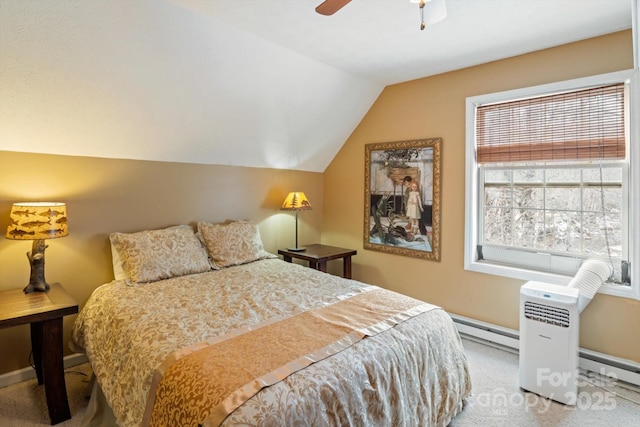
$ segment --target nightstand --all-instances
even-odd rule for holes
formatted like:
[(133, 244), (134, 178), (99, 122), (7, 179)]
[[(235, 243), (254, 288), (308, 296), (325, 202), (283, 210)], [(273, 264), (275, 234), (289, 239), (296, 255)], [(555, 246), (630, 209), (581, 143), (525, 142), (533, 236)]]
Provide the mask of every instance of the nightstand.
[(319, 244), (306, 245), (306, 250), (302, 251), (292, 251), (285, 249), (278, 250), (278, 254), (283, 255), (284, 261), (291, 262), (293, 258), (305, 260), (309, 262), (309, 267), (325, 272), (327, 271), (327, 261), (337, 259), (343, 259), (343, 277), (351, 279), (351, 257), (357, 254), (357, 250), (336, 247)]
[(38, 384), (44, 384), (47, 403), (51, 424), (56, 424), (71, 418), (65, 385), (63, 358), (63, 316), (78, 313), (78, 303), (58, 284), (52, 284), (49, 292), (35, 292), (25, 295), (21, 289), (16, 289), (0, 291), (0, 329), (26, 324), (30, 324), (32, 348)]

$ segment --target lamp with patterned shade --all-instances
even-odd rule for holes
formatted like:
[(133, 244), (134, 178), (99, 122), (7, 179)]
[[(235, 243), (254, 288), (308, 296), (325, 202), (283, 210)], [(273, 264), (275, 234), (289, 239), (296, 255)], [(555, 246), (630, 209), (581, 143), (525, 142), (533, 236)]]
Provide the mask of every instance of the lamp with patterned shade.
[(298, 212), (301, 210), (311, 210), (312, 208), (309, 201), (304, 193), (305, 192), (290, 192), (282, 205), (281, 210), (291, 210), (295, 211), (296, 217), (295, 227), (296, 245), (294, 248), (287, 248), (287, 250), (299, 252), (299, 251), (303, 251), (307, 248), (298, 246)]
[(35, 291), (44, 292), (48, 291), (50, 287), (44, 277), (44, 253), (47, 246), (43, 240), (67, 236), (68, 230), (66, 207), (66, 203), (50, 202), (24, 202), (13, 204), (10, 214), (9, 224), (6, 234), (6, 238), (16, 240), (32, 240), (32, 251), (27, 253), (31, 268), (29, 284), (22, 290), (27, 294)]

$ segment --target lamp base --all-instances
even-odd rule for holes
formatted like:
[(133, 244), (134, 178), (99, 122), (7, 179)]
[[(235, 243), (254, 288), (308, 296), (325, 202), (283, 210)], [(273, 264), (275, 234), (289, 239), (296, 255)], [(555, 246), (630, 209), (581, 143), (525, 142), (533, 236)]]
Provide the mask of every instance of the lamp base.
[(50, 287), (49, 283), (43, 282), (35, 282), (37, 283), (30, 282), (22, 291), (26, 294), (34, 292), (45, 292), (49, 291)]
[(287, 248), (288, 251), (297, 252), (301, 252), (306, 250), (306, 247), (295, 247), (293, 248)]
[(28, 285), (22, 290), (26, 294), (36, 292), (45, 292), (49, 290), (50, 286), (46, 281), (44, 275), (44, 253), (47, 246), (43, 239), (33, 240), (32, 247), (32, 251), (27, 253), (27, 257), (29, 260), (31, 268), (30, 280)]

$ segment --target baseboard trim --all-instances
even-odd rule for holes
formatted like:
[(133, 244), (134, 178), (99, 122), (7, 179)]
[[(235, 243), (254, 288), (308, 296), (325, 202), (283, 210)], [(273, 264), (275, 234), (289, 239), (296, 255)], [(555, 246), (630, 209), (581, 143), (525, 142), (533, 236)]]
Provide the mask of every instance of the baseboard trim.
[[(603, 375), (612, 376), (619, 380), (638, 386), (640, 386), (640, 364), (634, 361), (613, 356), (586, 349), (579, 348), (579, 367), (583, 369)], [(502, 346), (512, 350), (519, 351), (519, 331), (484, 322), (451, 313), (450, 314), (458, 330), (461, 335), (484, 341)]]
[[(27, 367), (0, 375), (0, 389), (10, 385), (36, 378), (36, 373), (34, 367)], [(71, 367), (84, 363), (88, 361), (86, 355), (79, 353), (75, 353), (64, 357), (63, 361), (65, 369)]]

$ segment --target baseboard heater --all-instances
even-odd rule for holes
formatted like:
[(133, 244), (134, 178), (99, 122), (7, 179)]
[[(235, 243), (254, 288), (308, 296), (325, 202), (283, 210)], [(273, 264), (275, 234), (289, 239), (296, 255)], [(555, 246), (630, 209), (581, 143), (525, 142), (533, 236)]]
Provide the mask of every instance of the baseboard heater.
[[(620, 380), (640, 387), (640, 363), (625, 359), (619, 358), (590, 350), (579, 348), (579, 368), (600, 374), (614, 377), (618, 380)], [(454, 314), (450, 314), (461, 336), (483, 341), (501, 347), (505, 347), (519, 352), (519, 331), (499, 326)]]

